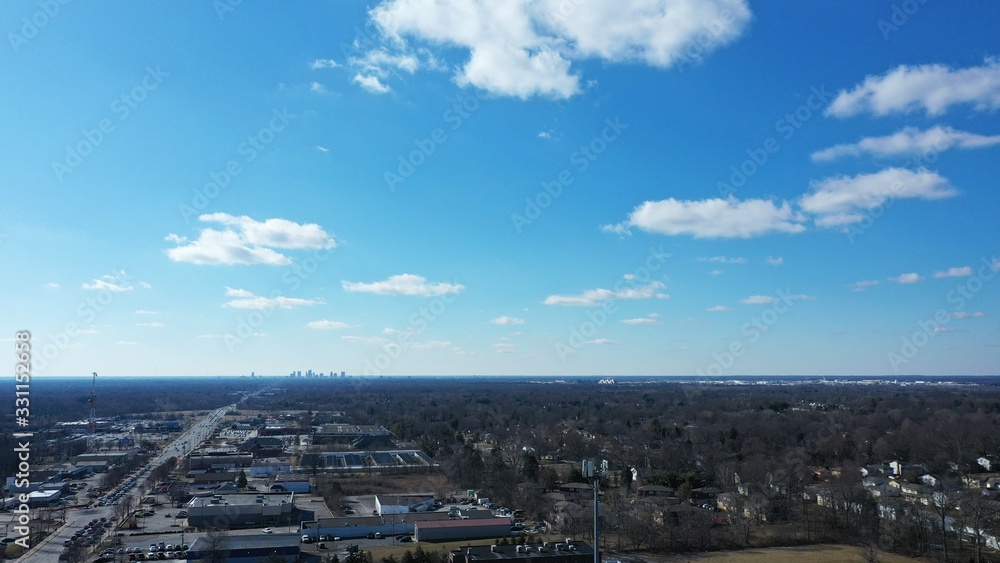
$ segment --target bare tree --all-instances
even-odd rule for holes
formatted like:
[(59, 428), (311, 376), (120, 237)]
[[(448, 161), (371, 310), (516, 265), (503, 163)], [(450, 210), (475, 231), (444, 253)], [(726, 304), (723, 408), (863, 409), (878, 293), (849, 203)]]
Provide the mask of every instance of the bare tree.
[(214, 528), (208, 531), (204, 537), (206, 541), (206, 550), (209, 554), (201, 560), (207, 563), (222, 563), (228, 560), (230, 543), (228, 534), (225, 530)]

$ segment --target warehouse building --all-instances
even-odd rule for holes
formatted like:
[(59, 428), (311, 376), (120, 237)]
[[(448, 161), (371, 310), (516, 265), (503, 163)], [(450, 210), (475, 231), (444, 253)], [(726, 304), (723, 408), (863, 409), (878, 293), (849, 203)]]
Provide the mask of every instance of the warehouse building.
[(449, 541), (488, 538), (510, 537), (511, 533), (511, 518), (507, 517), (500, 518), (462, 519), (456, 519), (429, 521), (417, 521), (414, 526), (414, 540), (419, 541)]
[(211, 560), (216, 553), (220, 552), (228, 563), (256, 563), (267, 560), (273, 556), (281, 557), (287, 562), (297, 561), (301, 551), (300, 539), (298, 534), (277, 534), (256, 536), (243, 535), (237, 536), (229, 536), (214, 549), (207, 537), (200, 537), (191, 545), (191, 549), (187, 553), (187, 559), (189, 563)]
[(236, 528), (295, 523), (301, 520), (314, 520), (314, 512), (297, 510), (294, 506), (294, 493), (276, 495), (272, 494), (266, 495), (241, 494), (215, 495), (195, 498), (188, 502), (188, 525), (200, 528)]
[(567, 542), (538, 544), (512, 545), (472, 546), (450, 552), (450, 563), (467, 563), (486, 562), (509, 563), (589, 563), (593, 561), (594, 553), (590, 545), (569, 540)]

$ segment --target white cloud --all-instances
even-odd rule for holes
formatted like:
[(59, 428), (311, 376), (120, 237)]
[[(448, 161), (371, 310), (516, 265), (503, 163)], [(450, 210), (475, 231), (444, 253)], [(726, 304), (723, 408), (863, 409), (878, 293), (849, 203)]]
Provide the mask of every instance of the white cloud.
[(150, 321), (152, 322), (136, 323), (136, 326), (152, 328), (158, 328), (167, 326), (163, 323), (155, 321)]
[(50, 282), (43, 285), (45, 286), (42, 287), (55, 289), (60, 287), (60, 284), (54, 282)]
[(363, 75), (359, 73), (353, 77), (353, 81), (369, 92), (377, 94), (384, 94), (390, 92), (391, 88), (380, 81), (379, 77), (372, 75)]
[(516, 346), (513, 344), (505, 342), (498, 342), (493, 344), (494, 352), (501, 353), (512, 353), (516, 351)]
[(879, 284), (879, 281), (875, 280), (862, 280), (864, 281), (859, 281), (847, 286), (854, 292), (860, 292), (864, 291), (869, 287), (875, 286)]
[(442, 282), (436, 283), (429, 283), (423, 276), (412, 274), (391, 275), (387, 280), (369, 283), (341, 281), (343, 289), (348, 292), (366, 292), (384, 295), (435, 296), (461, 293), (466, 288), (462, 285)]
[(365, 53), (363, 57), (352, 57), (349, 61), (352, 67), (360, 68), (364, 75), (384, 77), (389, 76), (392, 69), (399, 70), (412, 74), (421, 67), (421, 63), (417, 56), (411, 53), (398, 53), (394, 54), (384, 49), (376, 49)]
[(777, 267), (783, 265), (783, 258), (779, 257), (775, 258), (775, 257), (768, 256), (765, 261), (768, 265)]
[(596, 345), (619, 345), (622, 343), (615, 340), (604, 338), (594, 339), (585, 341), (585, 344)]
[(317, 151), (324, 153), (329, 153), (330, 151), (331, 150), (327, 148), (319, 145), (316, 145), (315, 147)]
[(713, 262), (727, 264), (744, 264), (747, 262), (746, 258), (741, 257), (737, 257), (731, 258), (723, 256), (716, 256), (714, 257), (698, 257), (696, 261), (703, 262)]
[(326, 89), (321, 83), (314, 81), (310, 84), (310, 91), (318, 93), (325, 93)]
[(440, 349), (453, 347), (453, 343), (448, 341), (441, 341), (431, 340), (433, 341), (421, 342), (415, 342), (409, 345), (410, 348), (417, 350)]
[(763, 295), (753, 295), (739, 301), (744, 304), (758, 305), (761, 304), (772, 304), (781, 301), (804, 300), (813, 300), (816, 298), (808, 295), (800, 294), (791, 295), (783, 294), (778, 297)]
[(327, 59), (317, 58), (310, 63), (310, 68), (314, 70), (323, 69), (329, 69), (336, 68), (340, 66), (335, 60), (331, 59)]
[(363, 344), (379, 345), (392, 343), (387, 339), (375, 336), (370, 337), (366, 337), (351, 335), (345, 335), (340, 337), (341, 339), (348, 342)]
[(499, 325), (520, 325), (525, 323), (525, 320), (520, 318), (505, 316), (500, 316), (500, 317), (490, 320), (489, 323)]
[(573, 60), (597, 59), (612, 62), (638, 62), (665, 69), (687, 59), (685, 53), (694, 50), (700, 57), (740, 37), (752, 16), (744, 0), (590, 0), (586, 2), (567, 2), (563, 0), (522, 0), (515, 2), (482, 2), (475, 0), (385, 0), (370, 12), (371, 19), (391, 42), (405, 49), (407, 39), (441, 47), (457, 47), (468, 51), (470, 58), (457, 68), (454, 78), (459, 85), (470, 85), (495, 94), (523, 98), (539, 96), (561, 99), (571, 97), (581, 90), (579, 75), (572, 70)]
[(82, 289), (95, 290), (103, 290), (115, 293), (132, 291), (135, 287), (127, 281), (127, 276), (125, 271), (121, 270), (112, 275), (106, 275), (93, 279), (91, 283), (86, 283), (82, 284)]
[(306, 326), (309, 328), (320, 330), (338, 330), (351, 328), (351, 326), (341, 321), (321, 320), (309, 322)]
[(985, 313), (981, 312), (973, 312), (957, 311), (959, 312), (948, 313), (947, 316), (951, 318), (960, 319), (974, 318), (978, 318), (985, 317)]
[(262, 296), (258, 296), (246, 290), (226, 287), (226, 296), (234, 298), (223, 305), (227, 307), (243, 309), (268, 310), (278, 308), (285, 309), (289, 309), (297, 307), (317, 305), (326, 303), (321, 299), (313, 299), (291, 298), (278, 295), (270, 298)]
[(954, 267), (950, 268), (946, 271), (935, 272), (933, 276), (935, 278), (967, 277), (973, 275), (973, 269), (967, 266), (965, 267)]
[(686, 200), (669, 199), (658, 201), (648, 201), (636, 207), (625, 222), (615, 225), (606, 225), (601, 228), (607, 232), (626, 233), (630, 227), (636, 227), (645, 231), (669, 235), (690, 235), (696, 238), (748, 238), (776, 232), (797, 233), (804, 231), (804, 217), (794, 211), (786, 201), (778, 205), (771, 201), (755, 199), (740, 201), (732, 197), (728, 199)]
[(662, 323), (652, 318), (635, 318), (627, 319), (620, 321), (624, 324), (633, 325), (643, 325), (647, 326), (656, 325), (661, 325)]
[(881, 157), (908, 156), (939, 153), (954, 147), (961, 148), (979, 148), (1000, 144), (1000, 135), (986, 136), (956, 130), (950, 127), (936, 126), (923, 131), (913, 127), (908, 127), (891, 135), (878, 137), (866, 137), (855, 143), (838, 145), (815, 152), (810, 157), (815, 161), (828, 161), (847, 156), (860, 156), (865, 153)]
[(290, 258), (272, 249), (326, 249), (335, 247), (335, 240), (316, 224), (301, 224), (278, 218), (257, 221), (246, 216), (235, 216), (223, 213), (200, 215), (199, 221), (226, 225), (225, 231), (212, 228), (202, 229), (197, 240), (189, 243), (186, 238), (171, 233), (165, 239), (180, 245), (167, 251), (168, 257), (175, 262), (187, 262), (202, 265), (225, 265), (244, 264), (286, 265), (291, 262)]
[(825, 114), (840, 117), (847, 117), (866, 112), (879, 116), (895, 113), (909, 113), (921, 110), (932, 116), (943, 115), (952, 105), (971, 104), (976, 110), (994, 110), (1000, 107), (1000, 61), (988, 58), (982, 66), (955, 70), (940, 64), (913, 66), (902, 65), (881, 76), (869, 76), (860, 84), (850, 91), (842, 90), (827, 109)]
[(724, 312), (732, 310), (731, 308), (726, 306), (721, 305), (717, 305), (706, 309), (707, 312)]
[(668, 296), (658, 291), (665, 288), (664, 283), (654, 281), (642, 286), (615, 290), (602, 288), (587, 290), (578, 295), (549, 295), (542, 304), (550, 305), (573, 306), (596, 306), (607, 301), (624, 299), (629, 300), (656, 298), (667, 298)]
[(723, 275), (724, 271), (720, 269), (716, 269), (709, 272), (709, 275), (716, 276)]
[(893, 278), (889, 278), (890, 281), (901, 284), (914, 284), (924, 280), (925, 279), (916, 273), (905, 273)]
[(140, 309), (139, 310), (135, 310), (134, 313), (140, 315), (155, 315), (160, 313), (157, 311), (152, 311)]
[(803, 210), (820, 216), (815, 219), (817, 226), (830, 227), (852, 223), (864, 219), (860, 211), (874, 208), (893, 198), (903, 199), (912, 198), (927, 200), (936, 200), (955, 196), (957, 192), (946, 179), (936, 173), (921, 169), (917, 171), (899, 168), (888, 168), (876, 173), (858, 175), (853, 177), (843, 176), (830, 177), (812, 184), (812, 192), (801, 197), (800, 204)]

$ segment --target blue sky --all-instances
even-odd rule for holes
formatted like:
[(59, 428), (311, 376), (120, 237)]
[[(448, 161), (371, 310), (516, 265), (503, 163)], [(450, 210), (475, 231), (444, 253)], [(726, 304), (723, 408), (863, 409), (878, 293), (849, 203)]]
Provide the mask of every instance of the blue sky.
[(0, 259), (4, 273), (0, 321), (8, 343), (18, 329), (32, 331), (36, 374), (49, 375), (285, 374), (294, 369), (360, 374), (996, 374), (1000, 359), (1000, 282), (997, 179), (1000, 175), (1000, 7), (993, 3), (893, 2), (759, 3), (736, 0), (527, 0), (484, 6), (470, 0), (295, 3), (87, 3), (50, 1), (5, 3), (0, 18), (5, 44), (0, 51), (0, 191)]

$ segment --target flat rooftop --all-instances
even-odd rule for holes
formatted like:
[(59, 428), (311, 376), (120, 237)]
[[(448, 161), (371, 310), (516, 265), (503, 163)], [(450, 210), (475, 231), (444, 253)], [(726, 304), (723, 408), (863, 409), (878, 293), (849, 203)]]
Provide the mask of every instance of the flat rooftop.
[[(277, 505), (283, 502), (289, 504), (293, 503), (294, 497), (294, 493), (270, 494), (230, 494), (218, 495), (222, 498), (216, 499), (211, 496), (197, 497), (193, 498), (188, 504), (189, 507), (214, 506), (221, 505), (251, 505), (256, 504)], [(258, 496), (263, 496), (263, 503), (258, 502)], [(212, 500), (218, 500), (214, 504)]]

